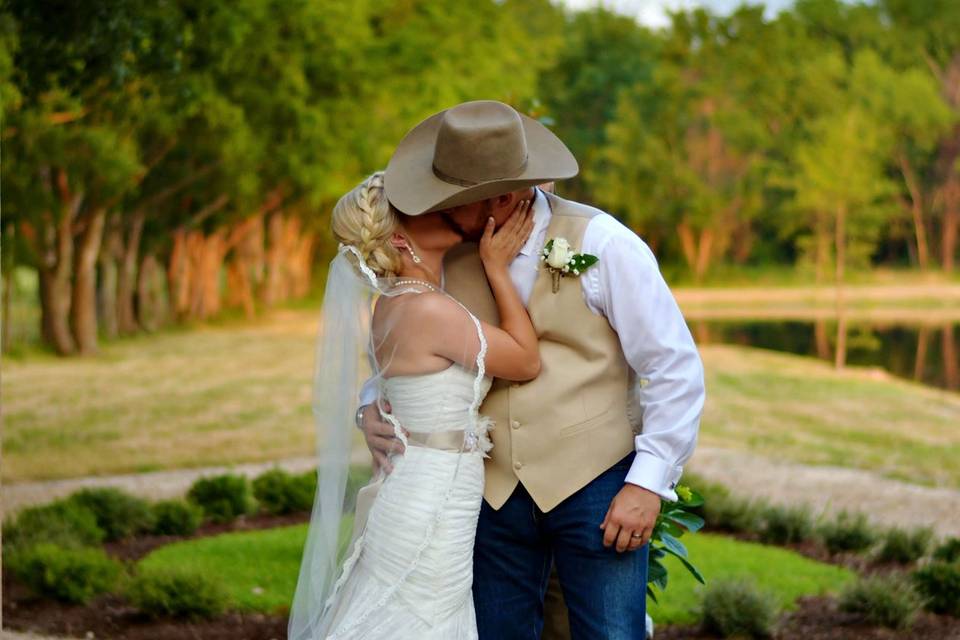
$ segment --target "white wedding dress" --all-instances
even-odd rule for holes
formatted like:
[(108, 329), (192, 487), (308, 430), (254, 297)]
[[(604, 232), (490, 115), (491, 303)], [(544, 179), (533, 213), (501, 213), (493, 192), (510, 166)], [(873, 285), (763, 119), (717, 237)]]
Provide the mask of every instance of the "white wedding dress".
[[(373, 502), (364, 529), (355, 542), (330, 601), (332, 621), (328, 638), (379, 640), (472, 640), (478, 637), (472, 595), (474, 541), (484, 486), (483, 456), (491, 446), (487, 433), (491, 422), (476, 415), (477, 408), (489, 390), (491, 380), (455, 364), (439, 372), (383, 379), (380, 393), (391, 403), (393, 417), (411, 433), (405, 454), (393, 458), (394, 469), (383, 482)], [(466, 438), (467, 452), (457, 452)], [(485, 342), (481, 333), (481, 352), (485, 353)]]

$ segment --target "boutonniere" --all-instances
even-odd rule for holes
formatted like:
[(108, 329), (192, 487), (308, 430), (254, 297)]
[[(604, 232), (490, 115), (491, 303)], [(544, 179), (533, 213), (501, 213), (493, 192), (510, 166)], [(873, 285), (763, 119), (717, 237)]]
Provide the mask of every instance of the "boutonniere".
[(599, 259), (595, 255), (574, 252), (571, 248), (569, 243), (564, 237), (558, 237), (549, 240), (544, 247), (540, 258), (541, 262), (545, 262), (552, 276), (553, 293), (557, 293), (559, 289), (560, 278), (568, 276), (579, 277), (583, 272), (597, 263)]

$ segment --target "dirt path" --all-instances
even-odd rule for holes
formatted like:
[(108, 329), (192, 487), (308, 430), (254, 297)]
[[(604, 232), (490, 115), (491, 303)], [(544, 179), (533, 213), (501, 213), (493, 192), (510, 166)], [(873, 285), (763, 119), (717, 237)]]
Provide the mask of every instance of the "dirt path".
[(901, 526), (909, 528), (928, 524), (940, 536), (960, 536), (960, 491), (943, 488), (925, 487), (882, 477), (873, 472), (830, 466), (812, 466), (762, 458), (750, 453), (710, 447), (698, 447), (686, 469), (705, 478), (728, 486), (735, 495), (767, 499), (775, 504), (809, 504), (816, 514), (833, 514), (843, 509), (863, 512), (880, 526)]

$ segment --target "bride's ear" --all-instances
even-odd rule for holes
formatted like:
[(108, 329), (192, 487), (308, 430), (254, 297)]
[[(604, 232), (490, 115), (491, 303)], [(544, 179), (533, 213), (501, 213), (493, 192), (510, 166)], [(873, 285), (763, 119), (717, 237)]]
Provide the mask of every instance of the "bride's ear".
[(390, 238), (390, 242), (392, 246), (398, 249), (406, 249), (410, 246), (408, 240), (402, 233), (396, 231), (392, 233)]

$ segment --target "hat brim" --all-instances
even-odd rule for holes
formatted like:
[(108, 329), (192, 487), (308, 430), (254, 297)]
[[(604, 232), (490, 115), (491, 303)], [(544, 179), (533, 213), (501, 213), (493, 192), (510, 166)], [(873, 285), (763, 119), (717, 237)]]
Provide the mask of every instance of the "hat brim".
[(436, 139), (444, 111), (427, 118), (407, 134), (398, 146), (385, 171), (384, 184), (387, 200), (402, 213), (413, 216), (482, 200), (546, 182), (571, 178), (577, 174), (579, 169), (576, 159), (560, 139), (542, 124), (530, 117), (520, 114), (527, 144), (528, 160), (523, 172), (513, 177), (493, 180), (467, 186), (449, 183), (437, 177), (433, 170), (433, 158)]

